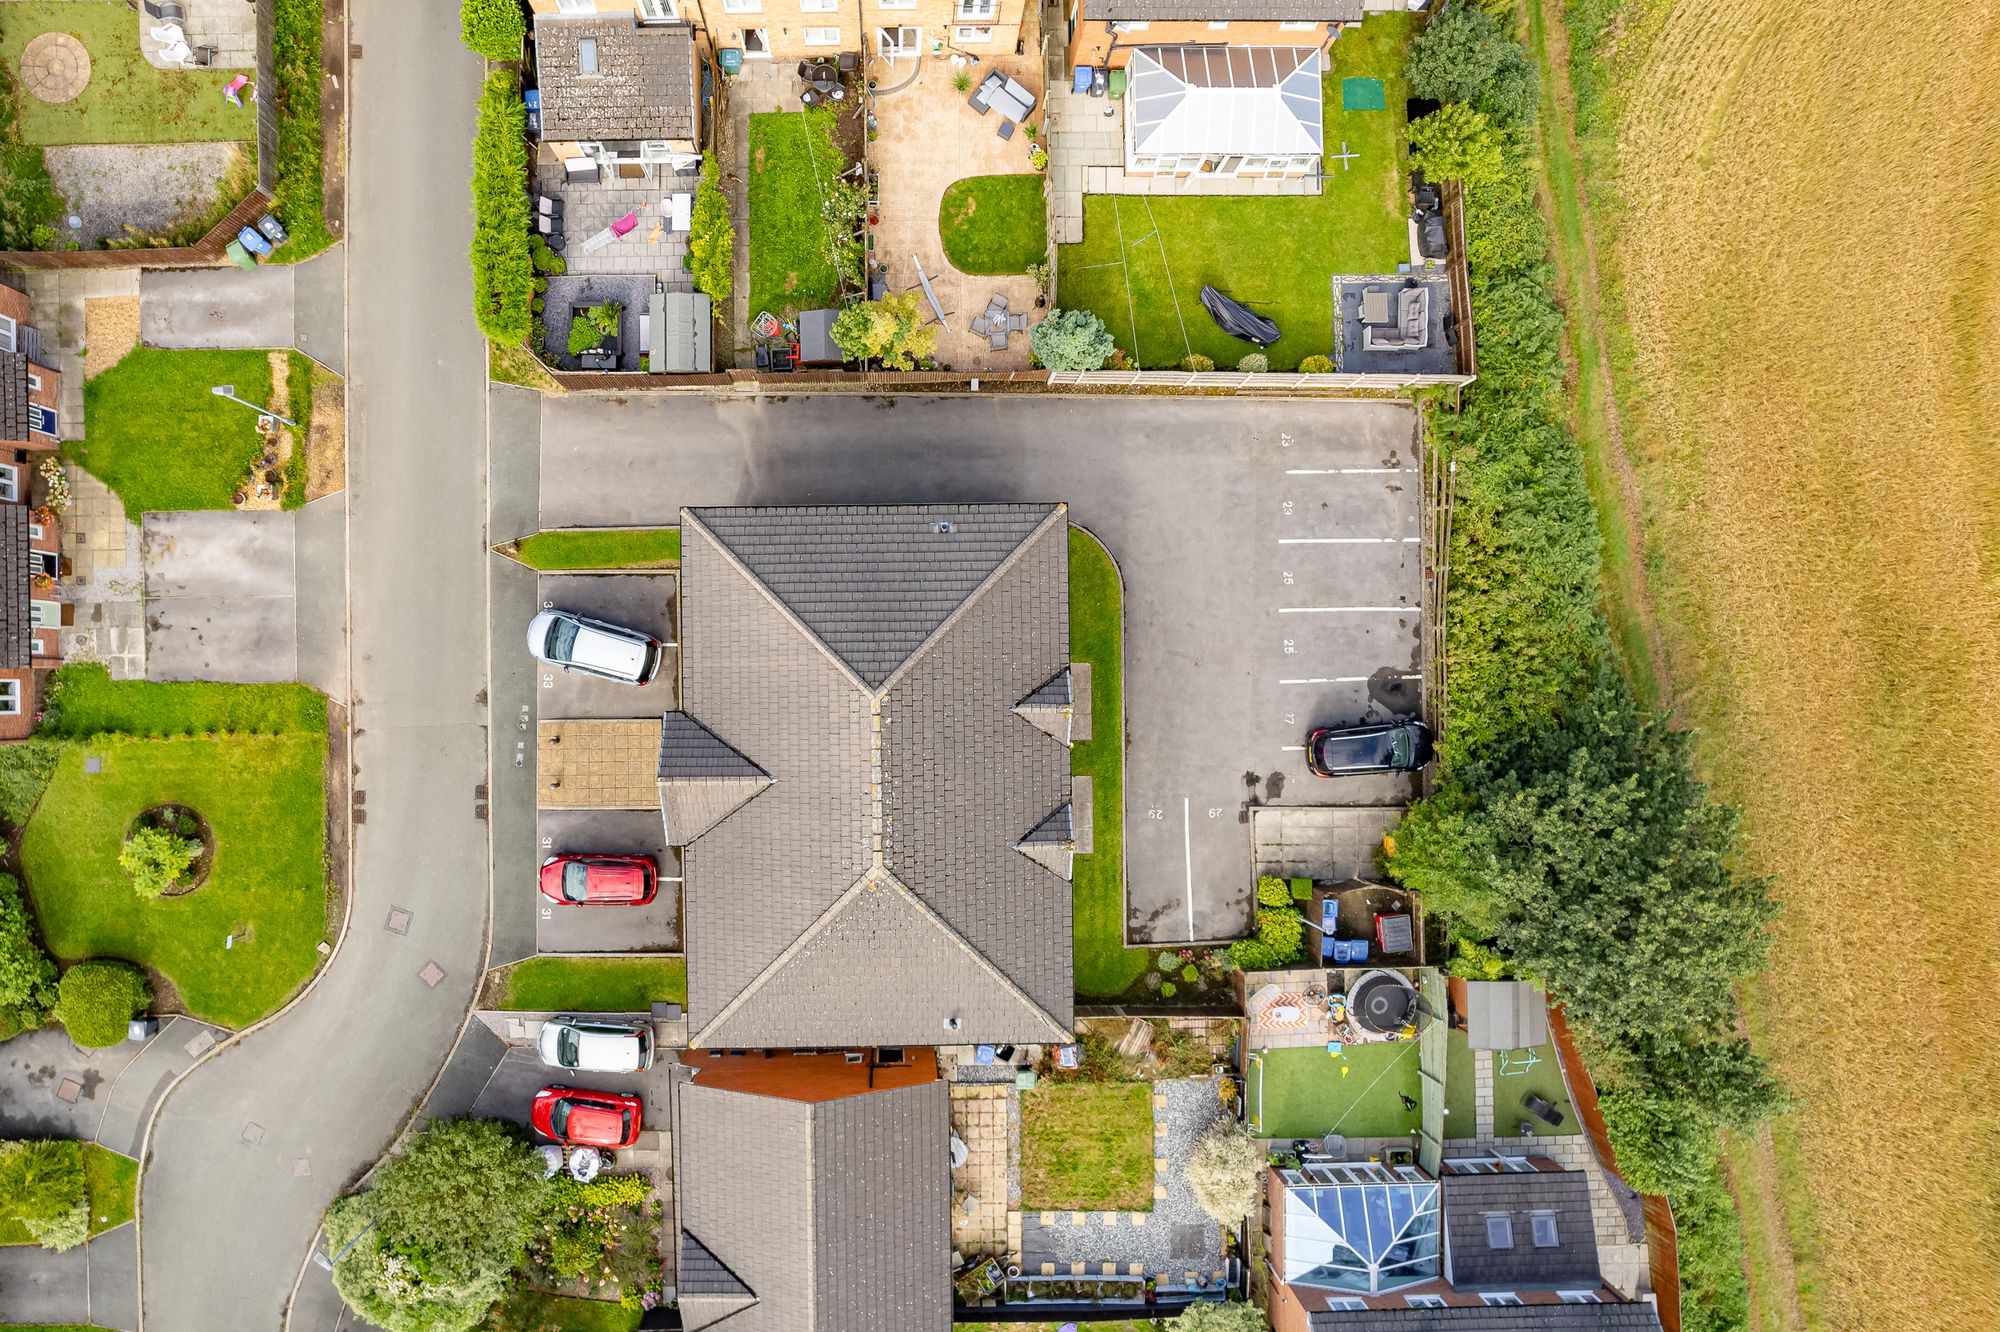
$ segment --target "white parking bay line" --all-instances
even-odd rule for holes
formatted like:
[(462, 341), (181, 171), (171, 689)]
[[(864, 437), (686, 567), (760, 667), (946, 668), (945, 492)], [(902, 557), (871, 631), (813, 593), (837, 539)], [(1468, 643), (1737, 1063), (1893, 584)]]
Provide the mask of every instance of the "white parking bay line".
[(1279, 538), (1277, 544), (1284, 545), (1329, 544), (1382, 544), (1417, 543), (1422, 539), (1418, 535), (1404, 537), (1337, 537), (1315, 538)]
[(1420, 469), (1413, 467), (1355, 467), (1349, 468), (1305, 469), (1287, 469), (1285, 475), (1371, 475), (1413, 473)]
[[(1317, 685), (1331, 683), (1365, 683), (1371, 680), (1372, 676), (1283, 678), (1277, 682), (1282, 685)], [(1411, 680), (1421, 679), (1420, 675), (1413, 673), (1400, 673), (1389, 677), (1394, 679)]]
[(1402, 614), (1417, 613), (1420, 608), (1415, 606), (1349, 606), (1345, 607), (1282, 607), (1277, 610), (1281, 614), (1379, 613), (1391, 613)]
[(1190, 944), (1195, 938), (1193, 909), (1192, 902), (1192, 867), (1190, 798), (1184, 796), (1183, 802), (1184, 822), (1184, 852), (1186, 868), (1186, 915), (1188, 932), (1187, 937)]

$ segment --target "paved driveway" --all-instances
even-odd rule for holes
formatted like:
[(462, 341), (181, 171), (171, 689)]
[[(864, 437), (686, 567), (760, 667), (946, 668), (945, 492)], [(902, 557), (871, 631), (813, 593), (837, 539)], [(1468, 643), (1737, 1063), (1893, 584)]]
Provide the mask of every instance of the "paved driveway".
[(1402, 779), (1314, 780), (1305, 774), (1302, 745), (1307, 727), (1415, 711), (1423, 585), (1413, 413), (1401, 404), (1114, 398), (781, 398), (750, 400), (573, 395), (545, 400), (539, 446), (543, 526), (674, 523), (681, 505), (726, 504), (1067, 500), (1075, 522), (1099, 534), (1120, 564), (1126, 585), (1127, 933), (1133, 943), (1220, 939), (1246, 932), (1253, 912), (1248, 810), (1260, 804), (1396, 805), (1409, 796)]
[(146, 271), (140, 276), (141, 336), (146, 345), (178, 349), (239, 349), (296, 347), (338, 371), (345, 371), (345, 248), (338, 246), (302, 264), (264, 265), (249, 271), (233, 268)]
[(295, 514), (284, 512), (176, 511), (148, 515), (140, 543), (145, 578), (148, 679), (285, 682), (299, 678), (297, 587), (298, 540)]

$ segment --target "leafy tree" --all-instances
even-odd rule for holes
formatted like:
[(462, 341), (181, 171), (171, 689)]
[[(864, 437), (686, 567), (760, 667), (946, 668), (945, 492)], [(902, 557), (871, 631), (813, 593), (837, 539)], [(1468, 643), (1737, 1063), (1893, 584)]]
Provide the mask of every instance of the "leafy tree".
[(0, 1144), (0, 1217), (17, 1222), (44, 1247), (60, 1251), (73, 1247), (88, 1237), (89, 1214), (82, 1148), (78, 1142), (62, 1140), (25, 1140)]
[(1412, 162), (1434, 180), (1460, 180), (1469, 191), (1495, 183), (1506, 175), (1500, 134), (1482, 111), (1462, 102), (1449, 102), (1409, 125), (1409, 143)]
[(917, 292), (911, 291), (889, 295), (880, 301), (858, 302), (841, 309), (833, 321), (829, 336), (845, 357), (852, 360), (879, 359), (892, 370), (911, 370), (916, 358), (930, 357), (936, 350), (936, 330), (924, 323)]
[(1715, 1149), (1711, 1126), (1700, 1117), (1687, 1113), (1688, 1107), (1675, 1097), (1635, 1085), (1614, 1088), (1604, 1093), (1599, 1101), (1621, 1176), (1641, 1193), (1678, 1196), (1699, 1187), (1701, 1180), (1713, 1166)]
[(1461, 938), (1456, 941), (1455, 951), (1448, 968), (1450, 976), (1471, 981), (1498, 981), (1506, 976), (1506, 960), (1500, 953), (1472, 940)]
[(1198, 1205), (1219, 1222), (1230, 1226), (1246, 1217), (1256, 1205), (1266, 1162), (1263, 1149), (1235, 1119), (1223, 1119), (1210, 1129), (1196, 1145), (1188, 1160), (1185, 1173)]
[(524, 107), (513, 73), (497, 70), (488, 76), (480, 102), (474, 149), (472, 188), (475, 226), (470, 253), (474, 282), (476, 324), (495, 343), (516, 347), (526, 340), (532, 316), (533, 272), (528, 240), (530, 229)]
[(733, 289), (734, 233), (728, 214), (727, 201), (719, 189), (716, 154), (705, 155), (700, 181), (691, 213), (688, 247), (691, 274), (697, 288), (719, 305), (728, 301)]
[(129, 1020), (149, 1003), (152, 996), (150, 986), (141, 972), (128, 963), (106, 959), (78, 962), (62, 974), (58, 989), (57, 1014), (74, 1043), (87, 1048), (109, 1048), (126, 1039)]
[(1538, 112), (1539, 78), (1537, 70), (1518, 46), (1510, 42), (1508, 48), (1509, 56), (1472, 99), (1472, 104), (1495, 124), (1510, 128), (1520, 128), (1530, 125)]
[(1174, 1332), (1269, 1332), (1270, 1325), (1263, 1311), (1254, 1305), (1235, 1300), (1221, 1301), (1204, 1300), (1187, 1306), (1170, 1325)]
[(1511, 59), (1520, 60), (1523, 53), (1492, 14), (1469, 4), (1454, 4), (1438, 14), (1410, 44), (1406, 60), (1406, 72), (1416, 97), (1446, 102), (1469, 102)]
[(525, 18), (519, 0), (461, 0), (462, 39), (468, 48), (493, 60), (512, 60), (520, 57), (526, 30)]
[(144, 826), (135, 831), (127, 840), (119, 855), (119, 867), (127, 874), (140, 897), (149, 900), (158, 898), (169, 889), (176, 887), (202, 850), (202, 844), (163, 828)]
[(1055, 310), (1031, 330), (1030, 340), (1033, 353), (1046, 369), (1058, 371), (1086, 371), (1101, 368), (1114, 349), (1114, 339), (1100, 317), (1087, 310)]
[(55, 965), (38, 943), (18, 883), (12, 876), (0, 873), (0, 1032), (10, 1036), (20, 1030), (39, 1026), (57, 999), (57, 974)]
[(371, 1229), (365, 1193), (338, 1198), (326, 1213), (325, 1224), (329, 1247), (339, 1256), (333, 1268), (333, 1284), (347, 1305), (371, 1324), (391, 1332), (464, 1332), (479, 1325), (507, 1289), (507, 1273), (497, 1271), (484, 1273), (477, 1280), (453, 1286), (427, 1278), (421, 1252), (397, 1250), (386, 1243), (378, 1229)]

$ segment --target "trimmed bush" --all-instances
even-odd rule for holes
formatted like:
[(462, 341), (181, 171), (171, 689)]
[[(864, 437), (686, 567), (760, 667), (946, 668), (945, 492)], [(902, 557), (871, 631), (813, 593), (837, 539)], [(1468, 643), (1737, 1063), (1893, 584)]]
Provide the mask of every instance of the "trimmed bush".
[(1258, 877), (1256, 889), (1257, 899), (1260, 905), (1276, 907), (1286, 905), (1292, 900), (1288, 883), (1284, 878), (1266, 875)]
[(1239, 359), (1236, 367), (1239, 372), (1248, 373), (1266, 373), (1269, 369), (1269, 359), (1264, 353), (1251, 353)]
[(0, 1039), (40, 1026), (56, 1001), (58, 992), (56, 967), (41, 946), (35, 935), (18, 881), (12, 875), (0, 874), (0, 1034)]
[(519, 0), (461, 0), (462, 38), (465, 45), (475, 52), (497, 61), (513, 60), (520, 57), (526, 32), (526, 22)]
[(1460, 180), (1469, 191), (1500, 182), (1507, 174), (1503, 156), (1502, 134), (1482, 112), (1464, 103), (1450, 102), (1409, 125), (1410, 155), (1413, 165), (1422, 168), (1431, 180)]
[(476, 323), (489, 340), (507, 346), (519, 346), (526, 340), (531, 320), (533, 265), (529, 244), (530, 223), (527, 181), (525, 110), (513, 73), (498, 71), (488, 76), (480, 103), (475, 141), (472, 186), (475, 226), (470, 255), (473, 273)]
[(126, 1038), (127, 1024), (151, 999), (150, 987), (142, 973), (128, 963), (101, 959), (77, 963), (62, 975), (58, 990), (57, 1013), (72, 1040), (86, 1048), (97, 1049), (115, 1046)]
[(688, 247), (689, 269), (696, 287), (718, 305), (729, 301), (733, 288), (734, 235), (728, 212), (727, 201), (718, 188), (718, 169), (715, 153), (705, 155), (700, 182), (691, 214)]
[(1315, 354), (1303, 358), (1299, 367), (1300, 373), (1317, 374), (1331, 373), (1334, 367), (1332, 361), (1327, 355)]
[(1045, 368), (1054, 371), (1087, 371), (1101, 368), (1114, 349), (1114, 339), (1101, 318), (1088, 310), (1056, 310), (1032, 329), (1030, 342), (1035, 356)]
[(1180, 363), (1180, 369), (1187, 372), (1196, 373), (1212, 372), (1215, 368), (1215, 363), (1212, 358), (1202, 354), (1196, 353), (1184, 357)]
[(142, 899), (155, 899), (177, 885), (202, 850), (201, 843), (162, 828), (147, 826), (136, 830), (127, 840), (119, 856), (119, 868), (129, 876), (135, 890)]
[(1177, 992), (1177, 985), (1171, 981), (1163, 981), (1160, 988), (1160, 994), (1162, 998), (1172, 998)]

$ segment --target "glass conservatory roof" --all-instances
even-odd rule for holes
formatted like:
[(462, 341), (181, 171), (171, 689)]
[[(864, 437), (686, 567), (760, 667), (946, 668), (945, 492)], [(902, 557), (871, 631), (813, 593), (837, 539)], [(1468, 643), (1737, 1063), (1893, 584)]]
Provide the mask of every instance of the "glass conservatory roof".
[(1321, 61), (1316, 48), (1197, 46), (1141, 48), (1130, 59), (1127, 99), (1128, 131), (1133, 152), (1144, 154), (1188, 154), (1319, 155), (1323, 145)]
[(1285, 1281), (1364, 1293), (1379, 1293), (1437, 1278), (1441, 1274), (1439, 1184), (1421, 1177), (1384, 1182), (1314, 1184), (1299, 1182), (1307, 1177), (1286, 1171), (1282, 1267)]

